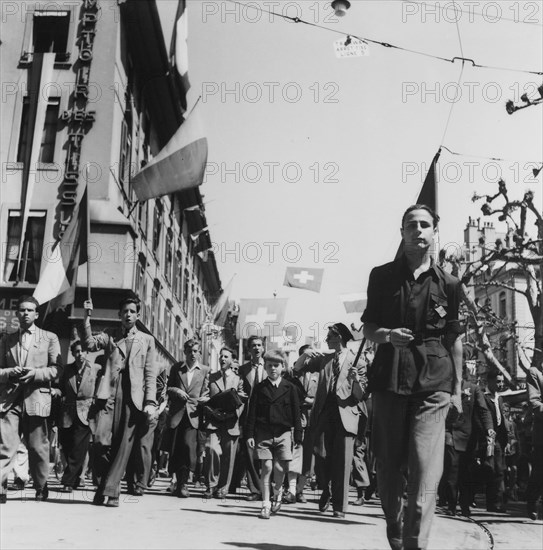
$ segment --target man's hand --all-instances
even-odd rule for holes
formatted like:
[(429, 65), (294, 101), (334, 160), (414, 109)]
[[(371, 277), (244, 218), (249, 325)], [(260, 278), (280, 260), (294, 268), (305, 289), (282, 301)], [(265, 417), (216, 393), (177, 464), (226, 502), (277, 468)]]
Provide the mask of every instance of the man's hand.
[(398, 328), (390, 330), (390, 343), (395, 347), (400, 348), (404, 348), (408, 346), (414, 338), (413, 334), (411, 330), (406, 328)]
[(152, 404), (148, 404), (144, 406), (144, 410), (143, 411), (146, 417), (146, 419), (148, 423), (152, 421), (156, 415), (157, 411), (157, 407)]
[(33, 381), (35, 377), (36, 369), (32, 368), (24, 368), (24, 373), (19, 379), (19, 381), (26, 384), (31, 382)]
[(348, 379), (354, 381), (354, 380), (358, 380), (359, 376), (358, 375), (358, 370), (356, 366), (357, 365), (351, 365), (348, 372)]
[(317, 357), (322, 357), (324, 354), (321, 352), (317, 350), (312, 348), (309, 348), (304, 351), (304, 355), (308, 358), (311, 359)]
[(205, 403), (209, 401), (210, 399), (210, 397), (206, 396), (202, 396), (197, 399), (198, 403)]
[(24, 368), (20, 366), (17, 366), (12, 368), (10, 373), (10, 377), (19, 379), (22, 374), (23, 374), (24, 370)]
[(255, 447), (255, 442), (254, 438), (248, 438), (247, 440), (247, 444), (249, 448), (254, 449)]
[(457, 414), (461, 414), (463, 409), (462, 408), (461, 395), (457, 393), (452, 394), (450, 403), (453, 408), (459, 413)]
[(93, 309), (93, 304), (92, 300), (85, 300), (83, 305), (85, 312), (85, 317), (90, 317), (92, 313)]

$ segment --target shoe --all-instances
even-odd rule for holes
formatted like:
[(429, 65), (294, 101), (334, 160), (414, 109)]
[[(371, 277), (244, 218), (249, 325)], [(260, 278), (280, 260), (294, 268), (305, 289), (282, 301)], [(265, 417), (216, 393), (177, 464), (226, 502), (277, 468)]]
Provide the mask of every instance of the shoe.
[(144, 491), (141, 487), (135, 486), (131, 494), (134, 496), (144, 496)]
[(353, 503), (353, 505), (358, 506), (362, 506), (365, 504), (365, 500), (363, 496), (359, 496)]
[(251, 494), (247, 496), (246, 500), (249, 501), (258, 501), (262, 499), (262, 498), (261, 494), (257, 493), (251, 493)]
[(214, 494), (213, 490), (209, 488), (205, 490), (203, 494), (203, 498), (208, 499), (209, 499), (213, 498)]
[(5, 504), (7, 501), (7, 494), (5, 493), (0, 493), (0, 504)]
[(220, 489), (213, 492), (213, 498), (221, 500), (225, 499), (227, 495), (225, 490), (224, 489)]
[(259, 518), (262, 519), (270, 519), (271, 511), (270, 507), (262, 507), (262, 508), (259, 514)]
[(73, 488), (78, 489), (82, 489), (86, 487), (86, 483), (85, 479), (81, 478), (82, 479), (79, 479), (75, 487)]
[(298, 502), (297, 501), (296, 496), (292, 493), (289, 491), (283, 495), (282, 499), (282, 503), (286, 504), (290, 504)]
[(345, 513), (341, 511), (334, 511), (333, 513), (333, 517), (343, 519), (341, 518), (345, 518)]
[(179, 498), (188, 498), (190, 495), (187, 485), (180, 485), (176, 490), (176, 496)]
[(300, 492), (296, 494), (296, 502), (301, 503), (307, 503), (307, 501), (302, 492)]
[(26, 483), (22, 480), (19, 478), (15, 478), (11, 487), (12, 490), (21, 491), (25, 489), (25, 487)]
[(36, 501), (46, 501), (48, 497), (49, 493), (49, 490), (47, 486), (46, 486), (41, 489), (37, 489), (36, 491), (35, 498)]
[(272, 501), (271, 510), (271, 514), (276, 514), (280, 511), (282, 502), (281, 499), (277, 499)]
[(119, 502), (119, 498), (117, 497), (108, 497), (108, 501), (106, 505), (106, 507), (119, 507), (120, 503)]
[(467, 517), (471, 517), (471, 512), (469, 506), (468, 508), (462, 507), (460, 512), (462, 516)]
[(103, 505), (105, 501), (105, 496), (98, 492), (96, 492), (93, 499), (92, 504), (98, 506)]
[(329, 489), (324, 489), (320, 497), (319, 502), (319, 510), (321, 513), (325, 513), (329, 507), (330, 505), (330, 493)]
[(444, 513), (448, 516), (456, 516), (456, 510), (450, 509), (446, 509)]
[(73, 488), (69, 486), (63, 486), (60, 490), (59, 488), (59, 492), (64, 493), (71, 493), (73, 492)]
[[(529, 507), (528, 509), (527, 516), (530, 520), (535, 521), (537, 520), (537, 514), (534, 508)], [(1, 494), (0, 497), (2, 496)]]

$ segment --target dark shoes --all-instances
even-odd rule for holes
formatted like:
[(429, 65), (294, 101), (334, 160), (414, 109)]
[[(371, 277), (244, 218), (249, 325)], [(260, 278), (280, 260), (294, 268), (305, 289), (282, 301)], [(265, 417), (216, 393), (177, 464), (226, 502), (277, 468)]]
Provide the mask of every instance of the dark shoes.
[(469, 507), (462, 507), (460, 512), (462, 516), (467, 517), (471, 517), (471, 511)]
[(129, 484), (127, 488), (128, 495), (129, 494), (135, 496), (142, 496), (144, 495), (144, 491), (141, 487), (137, 485)]
[(204, 491), (203, 496), (205, 499), (209, 499), (213, 498), (214, 494), (214, 491), (211, 489), (209, 488)]
[(537, 514), (536, 510), (535, 505), (528, 504), (527, 511), (527, 516), (530, 520), (534, 521), (537, 520)]
[(39, 489), (36, 490), (35, 499), (37, 501), (46, 501), (49, 495), (49, 490), (47, 486), (45, 488)]
[(333, 513), (333, 517), (336, 518), (342, 519), (345, 518), (345, 513), (341, 511), (334, 511)]
[(225, 489), (221, 489), (213, 491), (213, 498), (217, 499), (222, 500), (226, 498), (227, 494)]
[(497, 513), (507, 513), (506, 508), (502, 506), (491, 506), (487, 507), (487, 509), (488, 512)]
[(302, 492), (300, 492), (296, 494), (296, 502), (301, 503), (307, 503), (307, 501)]
[(108, 497), (108, 501), (107, 502), (106, 507), (119, 507), (120, 504), (119, 499), (118, 497)]
[(365, 489), (363, 488), (357, 488), (357, 498), (354, 502), (353, 505), (357, 506), (361, 506), (364, 505), (365, 501), (364, 497)]
[(246, 500), (249, 501), (258, 501), (262, 499), (262, 497), (260, 493), (250, 493), (252, 494), (248, 495)]
[(60, 490), (59, 488), (59, 492), (64, 493), (71, 493), (73, 492), (73, 488), (69, 486), (63, 486)]
[(5, 504), (7, 501), (7, 494), (5, 493), (0, 493), (0, 504)]
[(285, 504), (289, 504), (296, 503), (297, 501), (296, 496), (292, 493), (290, 492), (291, 491), (287, 492), (283, 495), (282, 502)]
[(105, 496), (98, 492), (96, 492), (93, 499), (92, 504), (98, 506), (103, 505), (105, 501)]
[(176, 493), (175, 493), (178, 498), (188, 498), (190, 495), (187, 485), (181, 485), (176, 489)]
[(325, 513), (328, 509), (330, 505), (330, 499), (331, 497), (329, 489), (328, 490), (327, 488), (323, 490), (319, 500), (319, 510), (321, 513)]

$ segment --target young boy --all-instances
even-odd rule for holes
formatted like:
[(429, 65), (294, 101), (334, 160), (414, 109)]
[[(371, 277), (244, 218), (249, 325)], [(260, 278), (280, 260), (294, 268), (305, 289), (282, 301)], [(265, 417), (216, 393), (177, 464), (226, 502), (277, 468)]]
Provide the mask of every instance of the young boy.
[[(294, 428), (294, 443), (296, 448), (300, 446), (302, 441), (302, 429), (298, 391), (293, 384), (283, 379), (282, 374), (286, 366), (286, 357), (281, 350), (271, 350), (264, 355), (264, 365), (268, 378), (257, 385), (251, 396), (247, 421), (247, 441), (250, 448), (256, 448), (256, 453), (261, 462), (262, 507), (259, 517), (263, 519), (269, 519), (271, 514), (275, 514), (280, 510), (282, 498), (282, 487), (287, 464), (292, 458), (292, 428)], [(270, 500), (270, 477), (274, 469), (273, 504)]]

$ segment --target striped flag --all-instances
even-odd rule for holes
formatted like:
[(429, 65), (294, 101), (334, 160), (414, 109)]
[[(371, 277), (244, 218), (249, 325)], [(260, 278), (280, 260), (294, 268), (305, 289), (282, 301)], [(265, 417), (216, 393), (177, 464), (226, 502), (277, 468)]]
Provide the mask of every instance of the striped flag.
[(48, 311), (52, 311), (66, 306), (74, 302), (76, 280), (78, 267), (88, 261), (87, 250), (88, 237), (87, 233), (88, 201), (88, 191), (85, 183), (84, 190), (73, 211), (72, 216), (64, 233), (59, 241), (48, 253), (43, 255), (43, 261), (45, 265), (41, 271), (39, 280), (32, 296), (41, 304), (49, 302)]
[(201, 185), (205, 174), (208, 151), (208, 144), (195, 109), (179, 128), (163, 149), (139, 172), (135, 175), (131, 182), (138, 199), (142, 201), (181, 191)]

